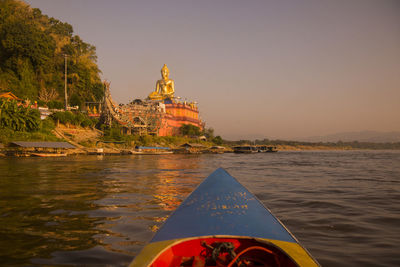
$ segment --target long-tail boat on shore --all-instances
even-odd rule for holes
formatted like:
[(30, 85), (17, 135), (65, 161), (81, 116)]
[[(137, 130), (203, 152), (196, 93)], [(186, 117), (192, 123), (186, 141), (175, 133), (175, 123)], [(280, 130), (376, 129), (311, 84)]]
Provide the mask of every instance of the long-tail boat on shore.
[(268, 146), (262, 145), (260, 146), (246, 145), (244, 146), (237, 146), (233, 147), (234, 154), (235, 153), (243, 153), (247, 154), (260, 152), (258, 153), (265, 153), (278, 152), (278, 150), (273, 146)]
[(135, 150), (130, 150), (131, 154), (135, 154), (150, 155), (158, 155), (167, 154), (171, 154), (174, 152), (168, 147), (153, 147), (141, 146), (137, 146), (136, 145)]
[(68, 155), (67, 153), (32, 153), (34, 152), (30, 153), (31, 156), (38, 157), (64, 157)]
[(150, 242), (131, 263), (130, 267), (145, 266), (161, 267), (168, 266), (270, 266), (276, 267), (291, 266), (320, 266), (317, 262), (279, 220), (252, 194), (224, 170), (220, 168), (214, 172), (200, 184), (166, 221)]

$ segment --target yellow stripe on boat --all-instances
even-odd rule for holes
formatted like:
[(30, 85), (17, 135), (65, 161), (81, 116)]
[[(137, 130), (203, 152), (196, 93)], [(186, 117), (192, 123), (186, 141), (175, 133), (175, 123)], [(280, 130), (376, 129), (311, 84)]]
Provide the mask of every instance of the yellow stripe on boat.
[(272, 244), (283, 251), (291, 258), (300, 266), (318, 267), (319, 266), (309, 253), (300, 245), (297, 243), (275, 240), (265, 239), (259, 238), (255, 238), (232, 236), (207, 236), (203, 237), (198, 237), (178, 239), (172, 240), (160, 241), (152, 243), (146, 245), (138, 256), (134, 260), (129, 266), (132, 267), (139, 267), (150, 266), (153, 261), (166, 250), (172, 246), (188, 240), (210, 238), (208, 237), (219, 238), (242, 238), (253, 239), (258, 241), (267, 243)]

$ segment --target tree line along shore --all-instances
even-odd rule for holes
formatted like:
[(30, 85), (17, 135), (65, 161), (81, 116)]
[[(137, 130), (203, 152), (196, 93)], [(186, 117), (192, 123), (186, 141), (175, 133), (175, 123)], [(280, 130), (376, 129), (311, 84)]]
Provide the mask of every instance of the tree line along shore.
[(225, 140), (219, 136), (214, 136), (214, 130), (209, 128), (202, 131), (197, 127), (190, 125), (183, 125), (180, 129), (182, 133), (178, 136), (124, 135), (119, 125), (114, 123), (110, 128), (100, 124), (98, 119), (92, 118), (81, 112), (59, 111), (42, 120), (38, 111), (25, 105), (18, 105), (17, 101), (0, 100), (0, 155), (5, 156), (16, 141), (46, 142), (67, 142), (73, 145), (75, 149), (68, 149), (68, 154), (132, 154), (138, 147), (167, 148), (177, 153), (222, 153), (233, 152), (233, 147), (249, 145), (260, 146), (271, 146), (280, 151), (329, 150), (381, 149), (400, 149), (400, 143), (384, 143), (348, 142), (321, 142), (317, 143), (266, 139), (260, 140), (245, 140), (233, 141)]
[[(253, 145), (260, 146), (271, 146), (280, 151), (289, 150), (343, 150), (366, 149), (400, 149), (400, 142), (392, 143), (343, 142), (317, 142), (319, 143), (267, 139), (259, 140), (245, 140), (233, 141), (225, 140), (220, 136), (215, 136), (213, 128), (206, 128), (201, 131), (198, 127), (188, 124), (181, 126), (179, 136), (128, 135), (124, 135), (120, 126), (116, 123), (109, 126), (100, 123), (98, 119), (91, 117), (86, 113), (78, 111), (54, 111), (48, 118), (41, 119), (39, 110), (26, 103), (22, 103), (15, 100), (0, 99), (0, 153), (7, 151), (12, 143), (16, 141), (27, 141), (44, 142), (48, 141), (57, 142), (69, 142), (77, 148), (76, 153), (84, 154), (93, 153), (99, 149), (103, 149), (111, 154), (132, 151), (138, 146), (151, 147), (167, 147), (178, 152), (186, 143), (195, 153), (202, 152), (218, 153), (223, 152), (232, 152), (235, 146)], [(211, 149), (219, 146), (220, 150)]]

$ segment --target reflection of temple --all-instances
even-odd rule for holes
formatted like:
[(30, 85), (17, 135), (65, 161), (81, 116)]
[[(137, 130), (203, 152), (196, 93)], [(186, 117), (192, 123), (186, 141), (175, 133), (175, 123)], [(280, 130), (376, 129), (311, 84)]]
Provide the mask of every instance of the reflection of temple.
[(137, 99), (126, 105), (116, 105), (111, 98), (109, 83), (105, 83), (106, 90), (101, 119), (106, 124), (111, 125), (112, 121), (116, 121), (121, 126), (126, 134), (149, 134), (163, 136), (175, 135), (179, 134), (179, 127), (185, 124), (191, 124), (202, 129), (204, 125), (199, 118), (199, 113), (198, 108), (195, 102), (188, 103), (178, 101), (179, 98), (174, 96), (175, 92), (174, 81), (169, 78), (169, 70), (165, 64), (161, 71), (162, 79), (158, 80), (156, 84), (156, 89), (150, 94), (146, 100), (141, 100)]
[(182, 155), (183, 156), (171, 157), (158, 157), (152, 160), (152, 168), (163, 171), (161, 172), (157, 172), (151, 175), (152, 177), (156, 178), (152, 186), (153, 193), (152, 194), (157, 201), (158, 205), (164, 210), (172, 211), (178, 207), (182, 200), (182, 196), (189, 194), (192, 190), (192, 186), (196, 185), (203, 179), (202, 176), (195, 174), (188, 174), (181, 171), (184, 170), (196, 170), (200, 168), (200, 165), (203, 159), (198, 157), (189, 157)]

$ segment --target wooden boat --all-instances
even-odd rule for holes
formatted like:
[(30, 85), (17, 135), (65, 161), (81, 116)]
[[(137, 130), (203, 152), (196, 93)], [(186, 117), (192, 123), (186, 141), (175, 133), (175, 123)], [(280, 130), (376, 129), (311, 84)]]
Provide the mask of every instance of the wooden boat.
[(220, 154), (224, 154), (226, 150), (225, 147), (221, 146), (213, 146), (208, 149), (204, 150), (203, 153)]
[(150, 242), (132, 262), (130, 267), (145, 266), (250, 266), (320, 266), (317, 262), (299, 243), (296, 239), (270, 211), (264, 207), (260, 201), (222, 168), (215, 171), (198, 186), (187, 199), (183, 202), (158, 231)]
[(168, 147), (151, 147), (137, 146), (136, 145), (135, 150), (129, 151), (132, 153), (130, 154), (148, 155), (158, 155), (167, 154), (171, 154), (174, 152)]
[(258, 146), (258, 152), (263, 153), (270, 153), (277, 152), (279, 151), (275, 148), (277, 147), (271, 146)]
[(40, 157), (66, 157), (67, 155), (67, 153), (41, 153), (39, 152), (35, 153), (34, 152), (30, 153), (31, 156)]
[(245, 154), (253, 153), (257, 153), (258, 151), (258, 149), (254, 146), (235, 146), (234, 148), (233, 146), (234, 153), (247, 153)]
[(143, 151), (130, 151), (130, 154), (135, 155), (158, 155), (173, 154), (173, 151), (153, 151), (155, 152), (147, 151), (149, 152)]

